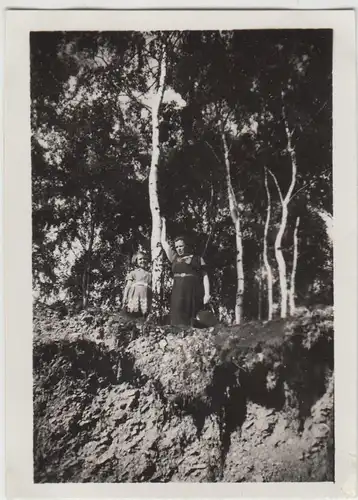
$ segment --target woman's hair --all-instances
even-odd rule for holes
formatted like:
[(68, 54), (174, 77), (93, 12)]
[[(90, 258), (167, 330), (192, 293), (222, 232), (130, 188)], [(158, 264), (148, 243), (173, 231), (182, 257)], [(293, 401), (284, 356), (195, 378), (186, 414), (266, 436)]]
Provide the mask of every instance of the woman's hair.
[(132, 264), (137, 265), (139, 256), (144, 256), (144, 257), (147, 261), (149, 258), (146, 252), (142, 251), (138, 251), (140, 252), (135, 253), (132, 258)]
[(177, 236), (174, 240), (174, 244), (178, 241), (182, 241), (186, 244), (184, 245), (188, 245), (188, 241), (186, 237), (184, 236)]
[(174, 248), (177, 241), (183, 241), (184, 243), (186, 252), (190, 252), (193, 250), (192, 247), (192, 243), (189, 239), (188, 237), (182, 235), (177, 237), (174, 240)]

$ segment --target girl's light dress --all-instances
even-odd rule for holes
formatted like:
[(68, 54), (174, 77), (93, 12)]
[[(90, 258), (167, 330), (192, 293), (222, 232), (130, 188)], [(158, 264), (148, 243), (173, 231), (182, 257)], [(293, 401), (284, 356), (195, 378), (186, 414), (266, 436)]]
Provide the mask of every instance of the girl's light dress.
[(129, 286), (126, 308), (129, 313), (136, 313), (144, 315), (148, 314), (151, 306), (152, 293), (151, 284), (151, 272), (138, 268), (129, 273), (127, 277), (127, 282)]

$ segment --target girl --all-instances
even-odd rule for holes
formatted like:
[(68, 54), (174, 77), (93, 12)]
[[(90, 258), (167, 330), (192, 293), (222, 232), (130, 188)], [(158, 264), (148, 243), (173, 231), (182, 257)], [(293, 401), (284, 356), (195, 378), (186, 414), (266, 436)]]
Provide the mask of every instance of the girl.
[(127, 275), (125, 288), (123, 294), (122, 306), (127, 312), (139, 316), (145, 316), (150, 312), (152, 294), (151, 285), (151, 274), (148, 270), (148, 258), (144, 253), (140, 252), (133, 257), (133, 263), (136, 264), (136, 268)]

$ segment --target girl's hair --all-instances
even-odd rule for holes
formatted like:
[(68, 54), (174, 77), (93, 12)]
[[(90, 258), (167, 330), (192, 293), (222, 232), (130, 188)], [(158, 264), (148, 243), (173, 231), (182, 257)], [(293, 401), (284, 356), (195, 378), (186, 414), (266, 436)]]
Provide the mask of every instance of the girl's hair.
[(132, 264), (137, 265), (139, 256), (143, 255), (145, 259), (148, 260), (149, 258), (146, 252), (144, 252), (140, 251), (140, 252), (135, 253), (132, 258)]

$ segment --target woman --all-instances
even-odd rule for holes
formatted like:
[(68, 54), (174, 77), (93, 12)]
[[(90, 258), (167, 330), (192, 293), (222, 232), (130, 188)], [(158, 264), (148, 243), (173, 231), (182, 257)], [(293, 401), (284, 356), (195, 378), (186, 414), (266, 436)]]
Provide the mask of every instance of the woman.
[(123, 294), (122, 307), (128, 312), (136, 316), (146, 316), (149, 312), (151, 304), (152, 291), (151, 288), (151, 273), (148, 269), (148, 258), (144, 253), (138, 252), (133, 258), (133, 262), (136, 266), (134, 270), (133, 270), (127, 275), (125, 288)]
[(161, 240), (162, 246), (168, 258), (172, 265), (172, 270), (174, 277), (171, 299), (171, 325), (176, 326), (188, 326), (192, 325), (197, 314), (204, 304), (208, 303), (210, 299), (210, 286), (208, 276), (205, 267), (205, 263), (203, 259), (190, 253), (184, 237), (177, 237), (174, 242), (175, 250), (172, 250), (167, 240), (166, 227), (166, 221), (162, 218), (162, 229)]

